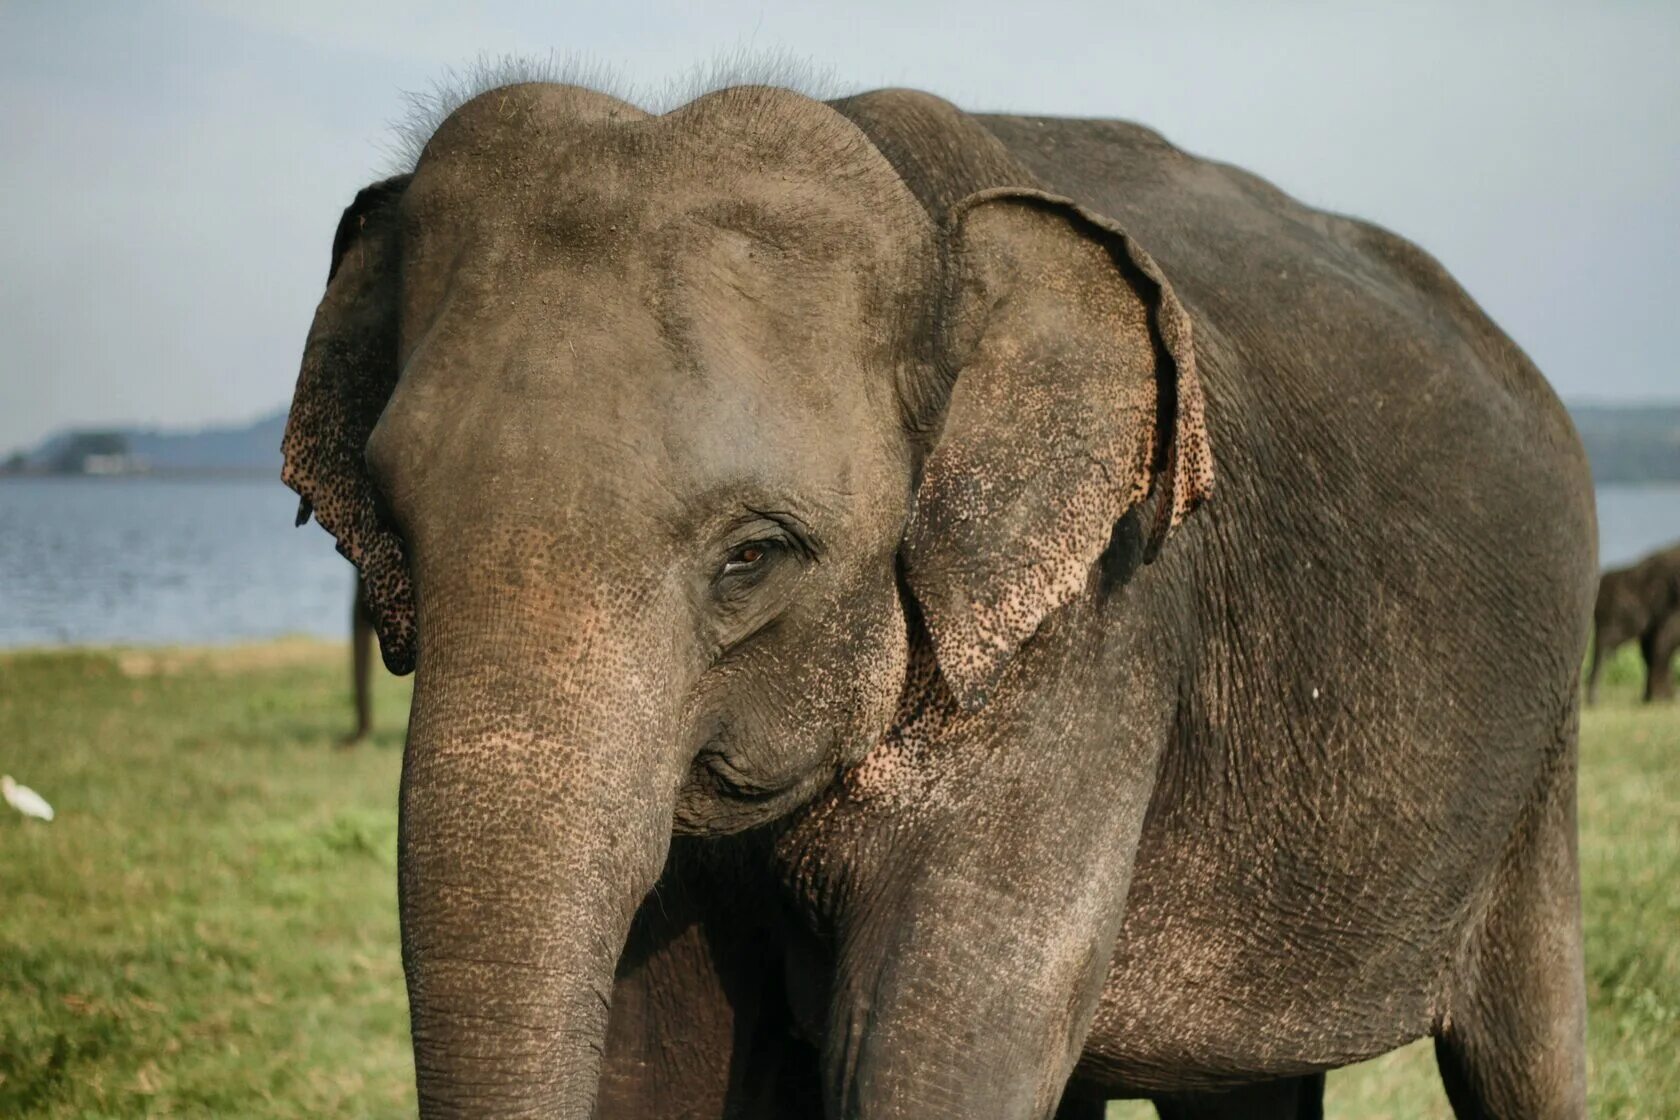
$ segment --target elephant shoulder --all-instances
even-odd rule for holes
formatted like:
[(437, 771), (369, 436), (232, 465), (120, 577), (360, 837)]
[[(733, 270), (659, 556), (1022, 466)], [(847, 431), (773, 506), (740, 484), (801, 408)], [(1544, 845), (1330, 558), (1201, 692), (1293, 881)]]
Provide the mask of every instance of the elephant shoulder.
[(1518, 403), (1538, 427), (1534, 434), (1571, 453), (1570, 457), (1585, 465), (1585, 452), (1563, 405), (1530, 357), (1504, 332), (1434, 256), (1410, 240), (1372, 222), (1349, 218), (1338, 218), (1340, 237), (1381, 273), (1387, 289), (1412, 301), (1417, 319), (1441, 325), (1444, 335), (1470, 352), (1475, 360), (1465, 366), (1484, 377), (1500, 394)]
[[(1422, 426), (1453, 427), (1465, 411), (1484, 418), (1479, 444), (1506, 442), (1515, 454), (1540, 446), (1551, 448), (1553, 461), (1584, 480), (1585, 455), (1565, 411), (1540, 372), (1433, 256), (1406, 238), (1373, 223), (1311, 207), (1250, 171), (1184, 151), (1151, 129), (1126, 121), (989, 116), (979, 118), (1007, 149), (1053, 190), (1113, 217), (1158, 261), (1202, 332), (1221, 335), (1244, 379), (1265, 395), (1340, 402), (1344, 415), (1303, 417), (1304, 422), (1356, 421), (1379, 405), (1398, 404)], [(1298, 383), (1282, 387), (1274, 380), (1285, 375)], [(1212, 391), (1240, 391), (1240, 386), (1215, 386)]]

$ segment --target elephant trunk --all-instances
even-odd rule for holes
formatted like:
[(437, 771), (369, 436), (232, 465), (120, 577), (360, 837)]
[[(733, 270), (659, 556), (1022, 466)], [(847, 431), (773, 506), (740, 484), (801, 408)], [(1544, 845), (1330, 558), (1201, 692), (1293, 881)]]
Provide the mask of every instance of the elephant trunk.
[[(588, 1118), (593, 1107), (615, 966), (636, 908), (654, 884), (666, 855), (680, 767), (645, 718), (649, 692), (623, 659), (583, 648), (560, 658), (515, 635), (488, 635), (476, 640), (424, 630), (421, 659), (402, 779), (399, 875), (404, 959), (409, 991), (421, 1116)], [(590, 664), (611, 666), (612, 679), (586, 679)]]

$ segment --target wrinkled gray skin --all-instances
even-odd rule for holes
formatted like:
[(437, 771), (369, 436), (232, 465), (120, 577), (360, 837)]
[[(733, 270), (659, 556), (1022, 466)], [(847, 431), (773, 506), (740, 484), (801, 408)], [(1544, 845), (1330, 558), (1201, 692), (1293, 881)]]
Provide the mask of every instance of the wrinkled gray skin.
[(1680, 544), (1654, 553), (1627, 568), (1607, 570), (1601, 577), (1594, 609), (1594, 638), (1587, 688), (1587, 702), (1594, 702), (1604, 660), (1625, 642), (1637, 640), (1646, 669), (1645, 702), (1673, 698), (1672, 660), (1680, 644)]
[(1574, 815), (1579, 676), (1596, 570), (1590, 477), (1576, 435), (1543, 378), (1429, 257), (1380, 229), (1307, 209), (1242, 171), (1193, 158), (1129, 123), (972, 116), (924, 94), (888, 90), (830, 105), (756, 86), (710, 94), (660, 118), (575, 87), (527, 84), (481, 94), (439, 126), (412, 174), (365, 190), (340, 223), (334, 275), (311, 332), (288, 433), (286, 477), (364, 572), (388, 665), (418, 668), (401, 793), (400, 907), (423, 1116), (769, 1116), (1022, 1118), (1095, 1115), (1101, 1098), (1156, 1094), (1168, 1115), (1222, 1115), (1217, 1090), (1291, 1099), (1226, 1116), (1316, 1108), (1316, 1074), (1433, 1035), (1453, 1108), (1464, 1117), (1583, 1117), (1583, 990)]

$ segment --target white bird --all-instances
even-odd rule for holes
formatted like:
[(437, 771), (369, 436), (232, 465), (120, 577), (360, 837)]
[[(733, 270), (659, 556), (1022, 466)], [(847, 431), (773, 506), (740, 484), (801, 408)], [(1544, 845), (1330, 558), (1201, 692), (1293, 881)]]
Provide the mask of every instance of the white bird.
[(50, 804), (34, 790), (18, 783), (9, 775), (0, 775), (0, 794), (7, 803), (25, 815), (49, 822), (54, 819), (54, 811)]

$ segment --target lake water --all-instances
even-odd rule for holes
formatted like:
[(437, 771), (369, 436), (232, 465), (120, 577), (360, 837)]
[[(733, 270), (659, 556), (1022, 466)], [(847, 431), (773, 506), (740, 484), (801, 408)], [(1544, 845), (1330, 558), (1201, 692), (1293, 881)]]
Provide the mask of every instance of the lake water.
[[(207, 643), (295, 634), (343, 637), (347, 631), (354, 576), (326, 533), (313, 523), (293, 529), (297, 498), (277, 482), (264, 479), (0, 479), (0, 647), (70, 643)], [(1602, 560), (1607, 567), (1625, 563), (1657, 546), (1680, 539), (1680, 487), (1604, 487), (1598, 493)]]
[(0, 480), (0, 646), (70, 643), (207, 643), (299, 633), (335, 637), (347, 636), (354, 585), (353, 568), (336, 553), (332, 538), (315, 523), (293, 528), (298, 498), (276, 480), (257, 478), (45, 478)]

